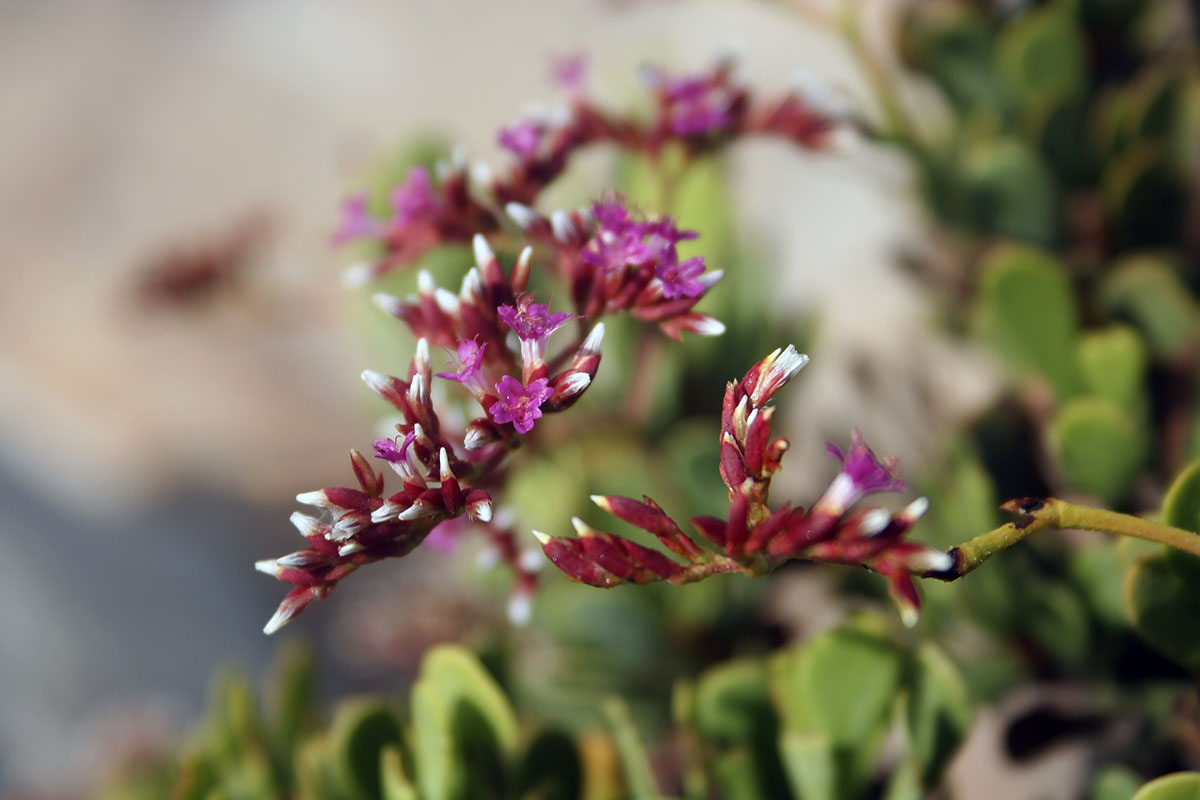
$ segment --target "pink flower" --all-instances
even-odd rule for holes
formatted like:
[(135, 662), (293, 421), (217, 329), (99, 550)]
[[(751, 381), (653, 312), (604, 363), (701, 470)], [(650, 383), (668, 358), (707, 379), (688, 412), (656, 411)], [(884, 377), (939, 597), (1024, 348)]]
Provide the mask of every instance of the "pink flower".
[(368, 198), (366, 192), (346, 198), (343, 202), (342, 209), (342, 222), (332, 237), (334, 245), (340, 245), (357, 238), (367, 237), (376, 233), (378, 228), (377, 222), (369, 216), (367, 208)]
[(502, 424), (511, 422), (518, 433), (526, 434), (534, 427), (534, 421), (542, 417), (540, 406), (550, 398), (554, 391), (549, 388), (548, 379), (542, 378), (533, 381), (527, 386), (511, 376), (506, 375), (494, 386), (501, 399), (492, 405), (488, 411), (494, 423)]
[(696, 136), (715, 132), (729, 125), (731, 118), (728, 111), (728, 99), (726, 91), (706, 77), (663, 78), (662, 87), (667, 105), (667, 113), (671, 131), (679, 136)]
[(537, 122), (526, 120), (509, 127), (502, 128), (498, 136), (498, 143), (520, 158), (529, 159), (536, 155), (546, 130), (544, 126)]
[(882, 492), (903, 491), (907, 485), (895, 475), (899, 463), (893, 458), (879, 460), (871, 449), (865, 444), (859, 431), (854, 430), (850, 447), (844, 452), (833, 443), (827, 445), (827, 452), (841, 462), (842, 468), (818, 502), (821, 507), (833, 511), (843, 511), (851, 507), (867, 495)]
[(394, 190), (391, 197), (394, 211), (394, 222), (399, 225), (406, 225), (431, 216), (436, 207), (436, 199), (434, 195), (428, 170), (423, 167), (414, 167), (409, 172), (405, 182)]
[(636, 266), (646, 263), (655, 255), (653, 249), (645, 243), (643, 225), (633, 220), (631, 213), (619, 200), (612, 198), (593, 203), (592, 214), (598, 225), (592, 240), (582, 253), (582, 260), (606, 273), (623, 269), (630, 265)]
[(415, 433), (409, 431), (399, 445), (394, 438), (375, 440), (374, 445), (375, 454), (378, 458), (392, 463), (396, 463), (404, 460), (408, 449), (415, 439)]
[(550, 334), (575, 317), (568, 313), (550, 313), (546, 305), (532, 303), (531, 298), (525, 295), (517, 300), (517, 306), (503, 305), (496, 310), (501, 320), (517, 333), (518, 337), (523, 341), (546, 340)]
[(556, 84), (574, 98), (580, 97), (583, 93), (587, 70), (587, 56), (580, 53), (551, 58), (551, 76)]
[(694, 257), (681, 263), (674, 257), (660, 263), (656, 269), (656, 274), (663, 286), (663, 296), (668, 300), (696, 297), (704, 292), (704, 284), (696, 278), (704, 272), (705, 266), (703, 257)]
[(487, 392), (487, 386), (481, 373), (484, 355), (487, 343), (479, 344), (477, 336), (469, 340), (460, 340), (457, 349), (457, 355), (450, 354), (451, 360), (458, 369), (454, 372), (444, 372), (436, 373), (437, 377), (459, 382), (476, 394), (482, 394)]

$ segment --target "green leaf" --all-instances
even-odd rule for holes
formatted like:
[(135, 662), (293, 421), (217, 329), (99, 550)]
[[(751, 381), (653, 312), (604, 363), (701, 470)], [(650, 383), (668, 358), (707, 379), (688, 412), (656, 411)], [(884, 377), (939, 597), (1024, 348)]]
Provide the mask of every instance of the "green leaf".
[(908, 681), (909, 695), (905, 707), (905, 721), (908, 733), (909, 748), (920, 768), (916, 777), (928, 791), (936, 786), (947, 763), (962, 741), (970, 727), (973, 711), (966, 686), (956, 667), (943, 652), (927, 642), (919, 648), (910, 662)]
[(1070, 97), (1080, 92), (1086, 79), (1087, 61), (1083, 37), (1072, 17), (1058, 8), (1051, 6), (1024, 14), (1014, 23), (1005, 27), (997, 39), (996, 50), (997, 68), (1010, 91), (1024, 105), (1043, 100)]
[(774, 716), (767, 690), (767, 669), (762, 661), (746, 659), (722, 664), (705, 672), (696, 685), (695, 725), (702, 736), (717, 743), (730, 744), (746, 741), (765, 727), (773, 727)]
[(698, 734), (709, 746), (711, 768), (724, 798), (777, 796), (784, 791), (784, 772), (775, 752), (778, 724), (767, 688), (767, 671), (765, 663), (759, 660), (745, 659), (722, 664), (704, 673), (695, 686), (694, 726)]
[(1004, 93), (993, 65), (993, 26), (975, 9), (960, 3), (928, 4), (917, 13), (909, 14), (901, 31), (901, 52), (908, 64), (936, 82), (952, 105), (961, 113), (978, 112), (998, 113), (1004, 107)]
[(1061, 408), (1051, 425), (1050, 436), (1063, 470), (1072, 488), (1095, 495), (1111, 506), (1126, 498), (1143, 464), (1148, 447), (1144, 432), (1120, 409), (1110, 401), (1094, 396), (1074, 399)]
[(1177, 571), (1171, 568), (1165, 557), (1144, 559), (1134, 564), (1126, 574), (1125, 589), (1125, 605), (1130, 621), (1142, 637), (1161, 652), (1192, 672), (1200, 673), (1200, 587), (1182, 581)]
[(327, 750), (332, 778), (344, 796), (353, 800), (373, 800), (382, 794), (382, 756), (385, 750), (400, 743), (402, 736), (400, 724), (394, 713), (383, 703), (373, 699), (361, 698), (345, 701), (339, 705), (331, 724)]
[(627, 789), (632, 800), (658, 800), (660, 794), (655, 782), (641, 739), (635, 727), (627, 706), (619, 697), (611, 696), (602, 703), (602, 710), (612, 730), (625, 777)]
[(1165, 524), (1195, 532), (1200, 532), (1200, 461), (1195, 461), (1178, 474), (1164, 497), (1161, 513), (1162, 520)]
[(1091, 628), (1084, 603), (1076, 592), (1063, 583), (1041, 585), (1031, 591), (1026, 599), (1028, 618), (1028, 630), (1033, 639), (1061, 662), (1076, 667), (1083, 666), (1091, 656)]
[(1181, 772), (1158, 778), (1146, 784), (1134, 795), (1133, 800), (1200, 800), (1200, 773), (1192, 772)]
[(1048, 247), (1055, 246), (1061, 238), (1062, 216), (1058, 185), (1055, 177), (1039, 154), (1021, 139), (1014, 137), (986, 138), (971, 142), (961, 157), (956, 173), (951, 179), (955, 187), (948, 210), (952, 218), (978, 234), (1003, 236), (1033, 245)]
[(1129, 320), (1143, 333), (1150, 349), (1158, 356), (1167, 359), (1177, 359), (1195, 341), (1198, 325), (1197, 307), (1190, 292), (1179, 279), (1168, 262), (1155, 256), (1139, 255), (1123, 259), (1110, 269), (1101, 289), (1102, 301), (1110, 314)]
[(418, 796), (405, 771), (403, 761), (401, 747), (390, 746), (382, 751), (380, 764), (381, 772), (381, 778), (382, 800), (418, 800)]
[(263, 732), (251, 683), (243, 673), (232, 670), (224, 669), (217, 672), (210, 691), (209, 711), (205, 734), (207, 741), (207, 750), (220, 767), (236, 764), (246, 752), (262, 749), (263, 745)]
[(1072, 577), (1083, 593), (1089, 605), (1099, 618), (1115, 627), (1124, 625), (1125, 617), (1122, 594), (1124, 574), (1116, 543), (1107, 541), (1092, 543), (1073, 552), (1070, 561), (1070, 570)]
[(411, 705), (413, 736), (413, 751), (417, 784), (422, 800), (453, 800), (461, 795), (460, 782), (462, 778), (457, 769), (455, 749), (448, 710), (443, 705), (435, 687), (429, 682), (418, 681), (413, 687), (411, 693)]
[(780, 738), (779, 747), (786, 775), (793, 793), (800, 800), (834, 800), (837, 796), (837, 765), (833, 746), (827, 737), (819, 733), (795, 731), (785, 731)]
[(1111, 401), (1136, 420), (1144, 411), (1144, 385), (1147, 356), (1144, 343), (1134, 330), (1126, 326), (1114, 325), (1099, 331), (1089, 332), (1080, 338), (1077, 346), (1079, 363), (1084, 380), (1089, 391)]
[(815, 638), (802, 648), (783, 651), (772, 658), (769, 664), (771, 691), (785, 731), (820, 734), (834, 749), (838, 792), (853, 794), (869, 776), (889, 721), (895, 695), (899, 689), (902, 670), (901, 655), (888, 637), (865, 622), (846, 625)]
[(318, 693), (311, 649), (297, 642), (285, 642), (277, 651), (266, 686), (266, 719), (276, 763), (289, 783), (293, 773), (294, 753), (300, 741), (315, 729), (318, 719)]
[(1078, 386), (1075, 359), (1075, 338), (1078, 326), (1075, 300), (1065, 271), (1059, 262), (1044, 252), (1025, 247), (1009, 246), (995, 251), (984, 263), (980, 289), (979, 325), (981, 333), (1006, 359), (1019, 375), (1037, 374), (1047, 381), (1063, 397), (1071, 395)]
[(505, 758), (513, 753), (517, 743), (518, 731), (515, 714), (499, 686), (470, 652), (456, 645), (441, 645), (431, 650), (423, 659), (420, 674), (412, 690), (417, 783), (425, 800), (440, 800), (444, 798), (502, 796), (505, 780)]
[(1118, 765), (1110, 765), (1102, 769), (1093, 784), (1089, 800), (1130, 800), (1138, 790), (1142, 783), (1141, 778), (1134, 772), (1126, 767)]

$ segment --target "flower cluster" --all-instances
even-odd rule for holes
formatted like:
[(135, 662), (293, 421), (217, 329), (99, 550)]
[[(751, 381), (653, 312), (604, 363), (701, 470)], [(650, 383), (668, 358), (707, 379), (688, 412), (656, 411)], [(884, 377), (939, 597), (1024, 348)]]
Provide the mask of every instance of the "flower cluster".
[[(798, 92), (762, 106), (733, 81), (727, 64), (696, 78), (652, 75), (658, 115), (649, 124), (602, 113), (585, 97), (583, 61), (561, 61), (556, 74), (573, 102), (568, 112), (537, 115), (502, 130), (499, 141), (515, 158), (511, 173), (500, 179), (478, 164), (469, 174), (464, 156), (438, 166), (436, 182), (427, 170), (416, 167), (391, 195), (392, 214), (382, 219), (372, 215), (365, 195), (348, 199), (335, 242), (368, 239), (377, 243), (383, 256), (349, 273), (358, 282), (412, 261), (440, 243), (473, 241), (475, 265), (466, 272), (458, 292), (437, 286), (429, 272), (419, 272), (416, 294), (402, 298), (377, 293), (376, 304), (405, 323), (419, 340), (405, 379), (364, 371), (363, 381), (401, 414), (395, 436), (374, 442), (374, 455), (400, 477), (397, 491), (385, 494), (383, 478), (357, 450), (350, 453), (359, 488), (331, 487), (298, 495), (299, 501), (322, 509), (321, 518), (295, 513), (292, 518), (307, 546), (281, 558), (259, 561), (256, 568), (293, 585), (265, 629), (272, 633), (362, 565), (408, 553), (436, 531), (446, 532), (464, 517), (486, 527), (493, 546), (518, 576), (509, 615), (524, 619), (535, 580), (533, 562), (516, 546), (509, 526), (492, 524), (492, 492), (502, 486), (508, 456), (547, 414), (564, 411), (578, 401), (597, 375), (605, 315), (625, 312), (678, 340), (686, 332), (709, 337), (724, 332), (722, 323), (694, 308), (723, 275), (699, 257), (681, 258), (679, 244), (698, 237), (667, 216), (638, 213), (612, 194), (583, 209), (540, 214), (531, 204), (580, 146), (602, 140), (654, 158), (670, 143), (690, 157), (742, 134), (782, 135), (807, 147), (823, 147), (840, 118), (816, 112)], [(769, 437), (770, 398), (805, 361), (791, 347), (764, 360), (727, 394), (721, 468), (733, 498), (729, 520), (693, 520), (706, 539), (726, 549), (720, 557), (693, 542), (653, 504), (603, 497), (604, 508), (653, 530), (683, 564), (655, 550), (581, 526), (582, 540), (544, 538), (544, 551), (573, 578), (598, 585), (666, 579), (682, 583), (718, 571), (749, 571), (794, 556), (861, 563), (893, 577), (895, 592), (923, 555), (897, 540), (916, 513), (895, 515), (882, 524), (878, 512), (854, 512), (856, 486), (865, 493), (891, 485), (890, 466), (879, 465), (887, 479), (879, 485), (870, 466), (877, 464), (857, 439), (845, 458), (851, 487), (834, 488), (809, 512), (767, 509), (766, 488), (787, 442)], [(430, 396), (434, 377), (469, 392), (482, 413), (457, 425), (439, 416)], [(553, 311), (527, 290), (536, 264), (551, 271), (567, 288), (570, 311)], [(506, 271), (484, 236), (515, 232), (521, 252)], [(446, 349), (450, 368), (433, 373), (430, 346)], [(562, 329), (557, 349), (550, 353), (550, 338)], [(852, 544), (869, 538), (878, 548)]]
[(547, 557), (572, 580), (600, 587), (665, 580), (677, 584), (693, 582), (726, 571), (758, 576), (793, 558), (863, 566), (883, 575), (907, 625), (915, 624), (920, 604), (913, 576), (934, 576), (951, 569), (954, 561), (948, 553), (903, 538), (928, 505), (922, 497), (895, 514), (879, 507), (859, 508), (860, 501), (875, 493), (904, 490), (904, 483), (896, 477), (894, 460), (880, 461), (855, 431), (848, 451), (829, 446), (842, 467), (828, 488), (808, 510), (787, 504), (773, 508), (768, 504), (769, 485), (789, 445), (785, 438), (771, 436), (773, 409), (768, 402), (809, 360), (790, 347), (775, 351), (752, 367), (742, 379), (726, 385), (721, 429), (720, 473), (729, 490), (730, 506), (726, 518), (695, 517), (689, 523), (710, 547), (701, 546), (653, 501), (600, 495), (591, 499), (604, 510), (653, 535), (681, 561), (613, 534), (598, 531), (577, 518), (574, 522), (578, 537), (553, 537), (534, 532)]
[(576, 313), (585, 321), (625, 310), (642, 321), (656, 323), (664, 333), (678, 340), (684, 332), (705, 336), (719, 335), (725, 328), (717, 319), (692, 309), (723, 276), (723, 270), (706, 271), (703, 256), (680, 260), (677, 244), (698, 237), (695, 231), (681, 230), (671, 218), (663, 216), (645, 217), (630, 210), (620, 198), (612, 196), (594, 203), (590, 208), (570, 213), (558, 211), (548, 219), (527, 206), (510, 202), (505, 209), (527, 237), (543, 244), (554, 253), (561, 279), (568, 285)]
[[(819, 150), (830, 148), (834, 132), (852, 124), (848, 114), (827, 100), (827, 93), (806, 79), (781, 96), (761, 100), (734, 80), (731, 62), (723, 62), (697, 75), (670, 76), (656, 69), (645, 69), (647, 87), (656, 100), (654, 117), (648, 121), (599, 109), (585, 94), (585, 61), (577, 57), (558, 60), (554, 77), (568, 95), (570, 104), (555, 110), (537, 110), (499, 131), (496, 141), (514, 157), (509, 172), (499, 176), (481, 162), (469, 167), (464, 151), (458, 150), (451, 161), (437, 164), (436, 179), (423, 167), (414, 168), (391, 196), (392, 214), (381, 219), (370, 214), (366, 195), (353, 196), (344, 202), (342, 223), (334, 235), (335, 244), (365, 239), (377, 243), (381, 256), (351, 269), (346, 278), (356, 284), (414, 261), (431, 248), (442, 244), (467, 242), (476, 234), (493, 235), (509, 224), (500, 210), (512, 203), (531, 208), (545, 187), (565, 170), (572, 156), (584, 146), (604, 142), (655, 159), (669, 146), (678, 146), (688, 159), (745, 136), (762, 135), (782, 138), (806, 149)], [(684, 263), (668, 284), (692, 287), (697, 265)]]
[[(495, 480), (507, 457), (543, 414), (562, 411), (574, 404), (591, 383), (599, 366), (604, 324), (598, 322), (583, 339), (562, 353), (556, 368), (546, 361), (548, 337), (575, 317), (567, 313), (554, 313), (524, 292), (531, 266), (531, 251), (527, 248), (507, 275), (483, 237), (475, 237), (476, 266), (468, 271), (458, 296), (436, 286), (428, 274), (421, 274), (418, 295), (405, 299), (380, 294), (375, 299), (382, 308), (406, 322), (419, 339), (406, 379), (365, 371), (362, 376), (367, 385), (402, 415), (395, 437), (375, 441), (374, 454), (400, 477), (401, 489), (385, 497), (382, 478), (357, 451), (352, 451), (352, 462), (360, 488), (328, 488), (299, 495), (298, 501), (323, 508), (330, 518), (321, 520), (298, 513), (291, 518), (310, 546), (278, 559), (261, 561), (257, 568), (295, 586), (266, 628), (275, 631), (315, 599), (326, 596), (340, 579), (366, 563), (407, 554), (442, 523), (464, 516), (487, 524), (492, 517), (492, 499), (480, 485)], [(455, 370), (435, 374), (440, 379), (459, 384), (475, 398), (484, 413), (458, 430), (449, 430), (433, 405), (430, 342), (454, 348), (449, 357)], [(532, 573), (513, 548), (502, 547), (518, 574), (517, 608), (532, 588)], [(519, 357), (506, 344), (510, 332), (520, 343)]]

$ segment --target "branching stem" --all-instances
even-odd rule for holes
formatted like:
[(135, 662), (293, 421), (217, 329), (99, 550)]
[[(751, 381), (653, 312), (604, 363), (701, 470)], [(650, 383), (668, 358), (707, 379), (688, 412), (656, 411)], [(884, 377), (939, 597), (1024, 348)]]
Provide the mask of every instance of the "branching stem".
[(1167, 545), (1200, 556), (1200, 535), (1176, 527), (1121, 513), (1077, 505), (1054, 498), (1036, 499), (1011, 500), (1002, 507), (1006, 510), (1023, 515), (1021, 519), (1001, 526), (948, 551), (954, 558), (954, 567), (943, 573), (932, 573), (926, 576), (949, 581), (954, 580), (972, 571), (991, 557), (1044, 528), (1074, 529), (1091, 530), (1138, 538)]

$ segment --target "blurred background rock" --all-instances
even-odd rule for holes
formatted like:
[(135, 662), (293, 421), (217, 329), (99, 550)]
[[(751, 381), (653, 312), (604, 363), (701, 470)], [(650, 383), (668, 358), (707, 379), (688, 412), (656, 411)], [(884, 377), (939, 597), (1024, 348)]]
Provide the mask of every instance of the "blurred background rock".
[[(592, 87), (602, 100), (622, 104), (633, 94), (636, 66), (651, 60), (676, 70), (698, 68), (730, 45), (743, 53), (741, 70), (754, 87), (781, 88), (796, 68), (806, 68), (863, 100), (859, 75), (836, 38), (778, 5), (740, 2), (402, 2), (286, 0), (148, 3), (125, 0), (22, 2), (0, 3), (0, 356), (0, 639), (0, 786), (71, 786), (88, 761), (116, 708), (183, 726), (196, 715), (213, 665), (232, 660), (257, 673), (273, 649), (260, 631), (280, 588), (252, 571), (252, 560), (288, 548), (294, 535), (286, 521), (293, 494), (341, 479), (348, 447), (369, 444), (379, 410), (356, 377), (365, 366), (387, 371), (397, 365), (368, 363), (339, 283), (339, 256), (328, 247), (339, 199), (408, 136), (432, 131), (465, 143), (473, 157), (503, 164), (493, 136), (531, 101), (556, 99), (547, 76), (550, 56), (580, 51), (591, 57)], [(743, 236), (761, 246), (774, 277), (765, 290), (780, 317), (819, 312), (812, 365), (789, 399), (793, 488), (828, 479), (819, 444), (857, 424), (877, 447), (919, 462), (940, 429), (983, 401), (988, 373), (928, 331), (919, 297), (894, 265), (897, 247), (921, 241), (903, 164), (861, 151), (819, 160), (754, 142), (732, 152), (736, 212)], [(295, 629), (318, 638), (371, 587), (364, 581), (302, 619)], [(341, 633), (320, 647), (336, 686), (367, 681)], [(435, 553), (374, 568), (380, 581), (404, 584), (417, 572), (449, 572), (446, 559)], [(585, 193), (604, 189), (603, 155), (578, 168)], [(867, 20), (886, 29), (891, 2), (865, 2)], [(466, 594), (449, 616), (473, 614), (469, 589)], [(888, 391), (860, 392), (864, 374)], [(187, 274), (173, 284), (163, 276), (174, 266)], [(734, 280), (737, 264), (713, 264)], [(461, 624), (428, 635), (458, 636)]]

